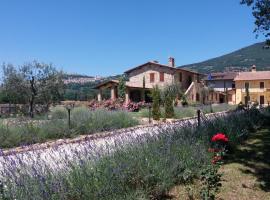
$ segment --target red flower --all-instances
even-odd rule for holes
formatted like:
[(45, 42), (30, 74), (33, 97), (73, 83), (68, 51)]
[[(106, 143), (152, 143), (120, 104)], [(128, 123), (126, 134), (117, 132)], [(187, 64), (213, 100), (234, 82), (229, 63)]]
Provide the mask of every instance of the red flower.
[(212, 137), (211, 141), (214, 142), (219, 141), (228, 142), (229, 141), (227, 136), (225, 134), (221, 133), (218, 133)]

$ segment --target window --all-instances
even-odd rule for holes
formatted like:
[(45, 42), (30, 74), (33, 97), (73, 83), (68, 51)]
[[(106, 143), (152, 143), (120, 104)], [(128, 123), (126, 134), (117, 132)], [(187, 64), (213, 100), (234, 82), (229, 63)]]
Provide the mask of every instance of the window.
[(218, 100), (218, 94), (216, 93), (215, 97), (216, 95), (216, 98), (214, 99)]
[(160, 72), (160, 82), (164, 82), (164, 72)]
[(155, 82), (155, 73), (150, 73), (150, 81), (151, 83)]
[(264, 89), (264, 82), (260, 82), (260, 89)]
[(179, 75), (179, 82), (182, 82), (182, 72), (180, 72)]
[(235, 83), (232, 83), (232, 89), (235, 89)]
[(249, 88), (249, 82), (245, 82), (245, 88)]

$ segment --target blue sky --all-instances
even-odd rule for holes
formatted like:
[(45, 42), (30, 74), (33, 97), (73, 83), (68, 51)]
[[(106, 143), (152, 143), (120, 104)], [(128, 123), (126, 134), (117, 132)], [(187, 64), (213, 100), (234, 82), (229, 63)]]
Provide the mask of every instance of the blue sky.
[(169, 56), (174, 56), (177, 65), (188, 64), (219, 56), (263, 40), (263, 38), (255, 39), (254, 30), (254, 21), (250, 8), (240, 5), (238, 0), (132, 0), (4, 0), (0, 0), (0, 63), (4, 62), (19, 65), (29, 61), (36, 60), (43, 62), (52, 63), (58, 68), (68, 72), (91, 75), (112, 75), (119, 74), (130, 68), (150, 60), (156, 60), (166, 64)]

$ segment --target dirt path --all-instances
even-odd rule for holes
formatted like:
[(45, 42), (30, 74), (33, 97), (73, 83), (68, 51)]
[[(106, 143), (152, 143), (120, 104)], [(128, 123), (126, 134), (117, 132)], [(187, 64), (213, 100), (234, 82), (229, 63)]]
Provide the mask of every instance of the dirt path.
[(244, 144), (238, 146), (235, 151), (232, 157), (221, 169), (221, 172), (223, 172), (223, 178), (222, 187), (217, 199), (232, 200), (270, 200), (270, 127), (260, 130), (255, 134), (250, 137)]

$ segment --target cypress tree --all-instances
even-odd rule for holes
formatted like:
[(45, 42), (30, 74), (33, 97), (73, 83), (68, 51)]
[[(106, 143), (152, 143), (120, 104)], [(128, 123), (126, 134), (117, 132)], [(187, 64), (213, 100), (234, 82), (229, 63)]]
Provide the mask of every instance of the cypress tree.
[(160, 99), (161, 101), (160, 88), (159, 90), (158, 86), (156, 86), (152, 89), (151, 93), (152, 93), (151, 95), (153, 100), (152, 109), (152, 115), (154, 120), (159, 120), (161, 115), (160, 108)]

